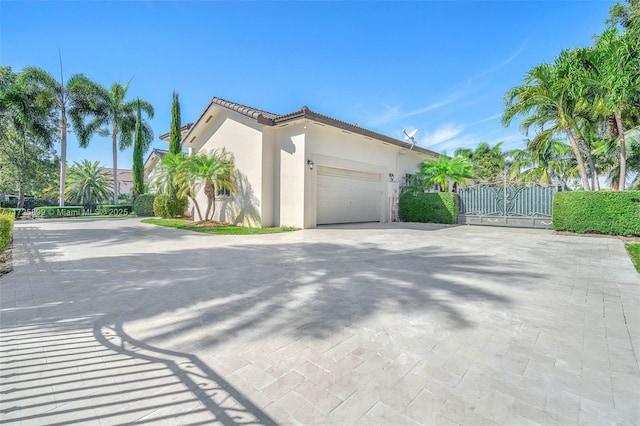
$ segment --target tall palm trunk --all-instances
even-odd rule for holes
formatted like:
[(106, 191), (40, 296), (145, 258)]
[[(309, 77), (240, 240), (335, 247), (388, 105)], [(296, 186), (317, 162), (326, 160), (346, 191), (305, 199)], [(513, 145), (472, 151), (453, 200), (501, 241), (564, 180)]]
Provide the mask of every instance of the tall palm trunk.
[(113, 167), (113, 183), (114, 205), (118, 204), (118, 190), (117, 167), (117, 126), (115, 125), (113, 126), (112, 141)]
[(624, 191), (626, 182), (626, 144), (624, 132), (624, 125), (621, 114), (618, 112), (614, 112), (615, 117), (620, 140), (620, 178), (619, 189)]
[(585, 191), (590, 191), (591, 189), (583, 158), (575, 138), (572, 130), (570, 126), (565, 126), (564, 129), (569, 139), (572, 150), (576, 158), (578, 165), (583, 187)]
[(65, 195), (66, 173), (66, 162), (67, 140), (67, 120), (66, 113), (64, 105), (61, 110), (61, 146), (60, 169), (59, 192), (59, 206), (63, 208), (65, 201)]
[[(207, 198), (208, 203), (207, 208), (205, 215), (205, 219), (203, 220), (212, 220), (213, 216), (215, 213), (215, 185), (207, 184), (204, 189), (204, 192)], [(210, 219), (210, 213), (213, 208), (213, 213)]]
[[(192, 202), (194, 206), (201, 221), (203, 220), (203, 218), (199, 205), (196, 200), (195, 197), (188, 196)], [(195, 220), (195, 214), (194, 216), (192, 212), (192, 216)]]
[(579, 140), (585, 151), (589, 168), (591, 172), (591, 184), (594, 191), (600, 191), (598, 175), (592, 153), (583, 136), (580, 136)]
[[(23, 176), (20, 176), (19, 183), (17, 208), (24, 208), (24, 185)], [(26, 132), (22, 132), (21, 156), (21, 162), (25, 169), (27, 168), (26, 145)]]

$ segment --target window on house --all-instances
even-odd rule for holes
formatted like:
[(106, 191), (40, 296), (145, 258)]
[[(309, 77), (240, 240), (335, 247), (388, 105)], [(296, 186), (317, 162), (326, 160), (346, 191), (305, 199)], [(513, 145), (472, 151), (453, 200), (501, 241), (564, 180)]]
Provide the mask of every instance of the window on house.
[(405, 184), (411, 184), (413, 182), (414, 176), (415, 175), (411, 174), (407, 173), (406, 175), (405, 173)]
[(219, 188), (217, 191), (217, 196), (220, 197), (226, 197), (230, 196), (230, 191), (226, 188)]

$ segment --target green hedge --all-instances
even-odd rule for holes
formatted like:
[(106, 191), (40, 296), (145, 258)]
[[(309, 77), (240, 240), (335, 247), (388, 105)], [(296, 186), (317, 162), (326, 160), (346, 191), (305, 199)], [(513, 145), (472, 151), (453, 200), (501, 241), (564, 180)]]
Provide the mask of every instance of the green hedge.
[(26, 209), (22, 208), (0, 208), (0, 215), (12, 215), (15, 217), (13, 218), (18, 218), (22, 216)]
[(453, 224), (457, 223), (458, 207), (458, 198), (456, 193), (415, 193), (406, 192), (400, 195), (399, 204), (399, 216), (401, 221), (408, 222), (419, 222), (432, 223)]
[(136, 199), (133, 205), (133, 209), (137, 216), (145, 217), (149, 217), (154, 216), (154, 210), (153, 212), (154, 202), (156, 195), (154, 194), (140, 194)]
[(559, 192), (554, 194), (552, 213), (554, 230), (564, 230), (579, 233), (599, 233), (615, 235), (640, 235), (640, 191), (595, 191), (591, 192), (579, 191), (572, 192)]
[(10, 214), (0, 214), (0, 253), (5, 251), (9, 245), (12, 239), (13, 229), (14, 220), (15, 220), (14, 216)]
[(133, 213), (133, 205), (128, 205), (123, 204), (121, 205), (99, 205), (96, 210), (99, 215), (127, 215)]
[(83, 206), (70, 206), (60, 207), (50, 206), (48, 207), (36, 207), (34, 210), (34, 214), (36, 217), (45, 218), (67, 217), (76, 216), (81, 216), (83, 212)]
[(167, 196), (165, 203), (165, 213), (168, 215), (165, 217), (174, 217), (183, 216), (186, 208), (188, 204), (188, 200), (183, 197), (171, 197)]
[(169, 217), (167, 210), (167, 204), (168, 196), (165, 194), (159, 194), (155, 199), (153, 203), (153, 212), (155, 216), (164, 218)]

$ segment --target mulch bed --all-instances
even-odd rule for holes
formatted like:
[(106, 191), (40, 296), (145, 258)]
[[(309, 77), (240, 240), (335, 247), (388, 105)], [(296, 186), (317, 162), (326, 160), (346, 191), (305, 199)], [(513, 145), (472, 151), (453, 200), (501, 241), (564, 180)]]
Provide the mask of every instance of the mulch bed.
[(230, 226), (230, 223), (226, 222), (214, 221), (194, 222), (190, 220), (186, 221), (186, 222), (188, 226), (201, 227), (223, 227)]

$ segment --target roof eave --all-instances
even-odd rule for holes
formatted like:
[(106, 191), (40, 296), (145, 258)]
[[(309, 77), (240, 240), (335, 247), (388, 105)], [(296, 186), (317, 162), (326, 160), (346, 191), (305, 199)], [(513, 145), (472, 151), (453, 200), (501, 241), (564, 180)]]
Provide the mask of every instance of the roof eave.
[(297, 120), (303, 118), (311, 120), (347, 131), (394, 145), (404, 149), (410, 150), (432, 156), (438, 157), (439, 153), (414, 145), (402, 141), (358, 126), (345, 122), (341, 121), (325, 115), (317, 113), (304, 107), (301, 110), (275, 119), (274, 122), (275, 125)]

